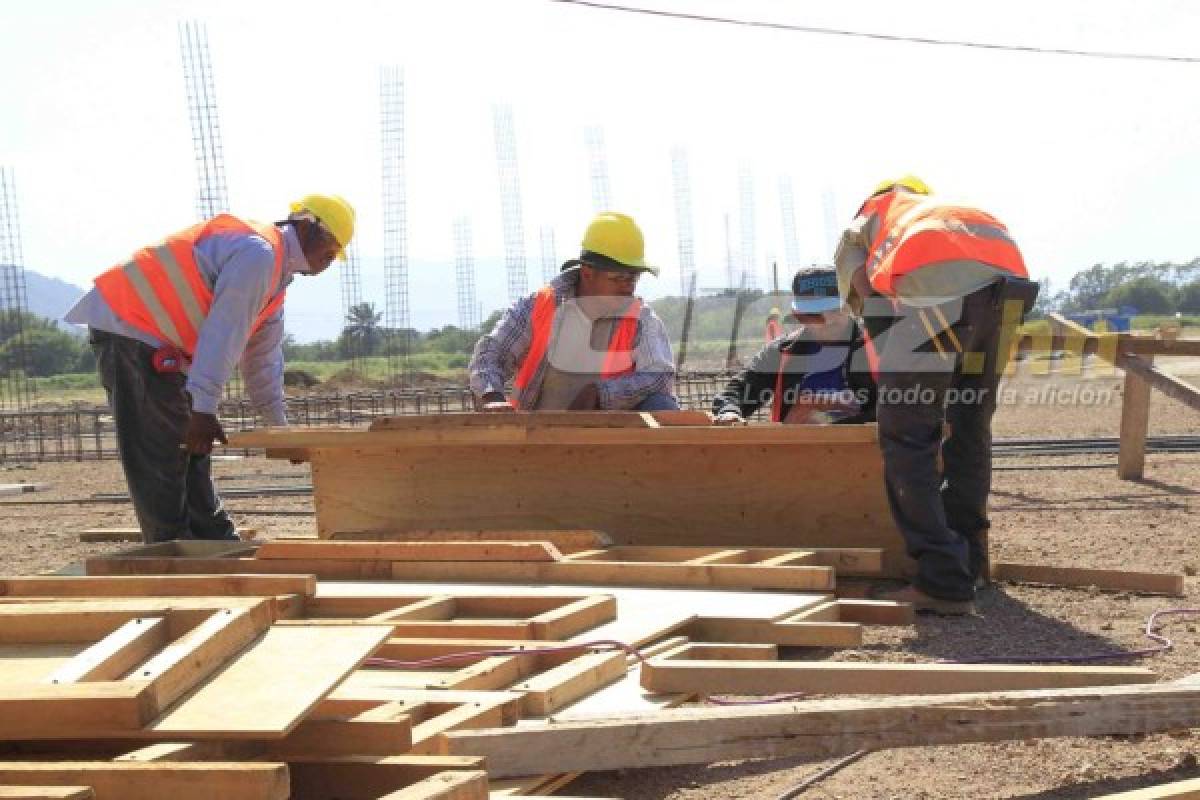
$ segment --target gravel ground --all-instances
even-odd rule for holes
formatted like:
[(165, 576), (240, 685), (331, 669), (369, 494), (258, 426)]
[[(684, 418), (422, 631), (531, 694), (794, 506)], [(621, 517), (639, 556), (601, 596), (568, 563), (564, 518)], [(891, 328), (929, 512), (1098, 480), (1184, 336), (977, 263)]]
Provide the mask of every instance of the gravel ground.
[[(996, 471), (993, 500), (993, 559), (1088, 567), (1185, 572), (1194, 577), (1200, 565), (1200, 453), (1147, 456), (1146, 479), (1132, 483), (1116, 479), (1115, 457), (997, 458), (997, 467), (1040, 466), (1049, 468)], [(1009, 743), (911, 749), (872, 754), (806, 791), (804, 798), (1085, 798), (1199, 776), (1200, 739), (1189, 731), (1172, 735), (1019, 741)], [(868, 628), (863, 647), (853, 651), (791, 654), (809, 658), (916, 661), (933, 659), (1080, 654), (1145, 645), (1141, 630), (1149, 614), (1159, 608), (1200, 605), (1200, 580), (1189, 576), (1185, 599), (1011, 585), (993, 586), (982, 593), (977, 617), (953, 620), (921, 617), (913, 628)], [(134, 525), (133, 515), (127, 504), (76, 503), (94, 492), (122, 491), (125, 485), (115, 462), (0, 466), (0, 482), (49, 482), (51, 490), (0, 501), (6, 547), (0, 555), (0, 572), (24, 575), (55, 569), (95, 553), (117, 550), (123, 545), (78, 543), (79, 529)], [(707, 766), (588, 774), (566, 789), (567, 793), (649, 800), (774, 797), (824, 765), (791, 761), (721, 763)], [(996, 437), (1066, 437), (1115, 436), (1119, 428), (1120, 377), (1079, 380), (1025, 378), (1009, 385), (1012, 393), (995, 420)], [(311, 511), (311, 500), (303, 497), (229, 498), (239, 525), (255, 527), (268, 536), (311, 532), (312, 517), (255, 514), (263, 510)], [(215, 469), (224, 487), (307, 483), (308, 469), (254, 458), (217, 463)], [(1175, 651), (1143, 661), (1167, 680), (1200, 671), (1200, 620), (1172, 622), (1166, 632), (1175, 639)], [(1152, 405), (1151, 434), (1200, 432), (1200, 415), (1155, 392)]]

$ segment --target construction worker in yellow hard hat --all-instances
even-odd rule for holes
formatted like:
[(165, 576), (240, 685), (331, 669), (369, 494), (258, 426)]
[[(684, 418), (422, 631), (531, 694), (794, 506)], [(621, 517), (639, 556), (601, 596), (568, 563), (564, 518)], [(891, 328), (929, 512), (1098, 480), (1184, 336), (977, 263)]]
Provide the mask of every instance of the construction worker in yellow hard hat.
[[(841, 299), (862, 314), (878, 376), (879, 398), (877, 414), (886, 485), (893, 517), (917, 566), (913, 583), (890, 598), (911, 603), (918, 609), (947, 614), (970, 613), (977, 584), (986, 579), (987, 504), (991, 475), (991, 420), (995, 410), (997, 388), (1007, 351), (1003, 341), (1033, 304), (1039, 287), (1029, 279), (1022, 255), (1005, 225), (986, 211), (936, 200), (927, 184), (912, 174), (879, 182), (843, 234), (835, 258)], [(938, 445), (947, 422), (951, 432), (941, 448), (941, 468)]]
[[(471, 385), (481, 409), (488, 412), (520, 410), (675, 410), (673, 357), (665, 326), (651, 308), (633, 295), (642, 273), (658, 274), (657, 268), (646, 264), (642, 231), (630, 216), (615, 212), (602, 212), (593, 219), (584, 233), (579, 257), (565, 262), (559, 275), (539, 291), (518, 300), (490, 333), (479, 339), (469, 366)], [(505, 396), (505, 387), (511, 380), (514, 391), (512, 399)]]
[(283, 391), (283, 308), (286, 289), (296, 275), (318, 275), (343, 253), (354, 233), (355, 210), (340, 196), (310, 194), (291, 204), (288, 218), (270, 225), (223, 214), (168, 235), (163, 242), (139, 249), (126, 261), (99, 274), (90, 290), (64, 318), (69, 322), (87, 326), (116, 424), (119, 452), (142, 533), (146, 543), (176, 539), (236, 539), (233, 522), (221, 506), (210, 473), (210, 455), (214, 441), (227, 442), (216, 412), (226, 384), (239, 361), (248, 395), (269, 425), (287, 425)]

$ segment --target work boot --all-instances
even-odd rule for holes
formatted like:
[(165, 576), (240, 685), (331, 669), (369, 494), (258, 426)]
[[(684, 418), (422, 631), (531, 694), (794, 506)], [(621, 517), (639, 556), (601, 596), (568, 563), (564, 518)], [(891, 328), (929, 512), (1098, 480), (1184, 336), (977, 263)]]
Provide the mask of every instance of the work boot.
[(889, 592), (885, 592), (877, 595), (877, 599), (911, 604), (915, 611), (936, 614), (942, 616), (952, 616), (973, 615), (976, 611), (974, 603), (969, 600), (952, 600), (934, 597), (922, 591), (914, 585), (910, 585), (903, 588)]

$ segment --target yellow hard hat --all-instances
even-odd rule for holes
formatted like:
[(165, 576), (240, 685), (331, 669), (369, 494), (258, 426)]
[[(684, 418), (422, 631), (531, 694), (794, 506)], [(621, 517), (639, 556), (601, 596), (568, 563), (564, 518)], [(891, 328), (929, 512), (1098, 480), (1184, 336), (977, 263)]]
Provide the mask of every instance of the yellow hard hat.
[(768, 317), (777, 317), (781, 316), (781, 310), (776, 307), (772, 307), (769, 312)]
[(871, 196), (875, 195), (888, 190), (896, 186), (900, 186), (918, 194), (927, 195), (931, 194), (931, 189), (925, 182), (915, 175), (907, 174), (895, 179), (888, 179), (879, 183), (872, 192)]
[(597, 215), (589, 225), (583, 237), (580, 260), (586, 263), (599, 261), (601, 266), (616, 266), (649, 272), (657, 276), (659, 272), (658, 268), (647, 265), (644, 259), (644, 240), (641, 230), (631, 217), (621, 213), (606, 211)]
[(333, 235), (341, 247), (338, 254), (338, 259), (346, 260), (345, 249), (353, 237), (356, 215), (354, 209), (345, 199), (338, 195), (310, 194), (291, 204), (290, 209), (292, 213), (307, 211), (313, 214)]

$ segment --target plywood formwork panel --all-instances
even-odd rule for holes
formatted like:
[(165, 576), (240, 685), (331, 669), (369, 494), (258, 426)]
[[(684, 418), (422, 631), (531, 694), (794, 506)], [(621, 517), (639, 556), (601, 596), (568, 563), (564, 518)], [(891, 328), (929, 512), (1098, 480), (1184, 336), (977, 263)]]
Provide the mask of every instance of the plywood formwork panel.
[[(561, 446), (518, 447), (489, 454), (470, 447), (416, 448), (376, 451), (314, 450), (313, 465), (318, 531), (323, 536), (334, 530), (407, 527), (456, 528), (470, 527), (529, 528), (593, 527), (608, 532), (616, 542), (629, 544), (827, 547), (878, 547), (887, 550), (889, 565), (897, 563), (902, 547), (884, 498), (878, 449), (874, 442), (815, 445), (738, 447), (632, 445), (600, 448)], [(496, 470), (498, 462), (512, 464), (511, 470)]]
[(886, 504), (875, 426), (753, 426), (741, 429), (692, 427), (627, 428), (519, 427), (445, 430), (410, 423), (412, 429), (373, 432), (334, 430), (265, 431), (242, 435), (243, 446), (304, 447), (311, 453), (319, 535), (327, 537), (337, 531), (504, 528), (592, 528), (608, 532), (617, 543), (819, 547), (882, 547), (888, 552), (886, 570), (895, 574), (904, 558), (902, 545)]

